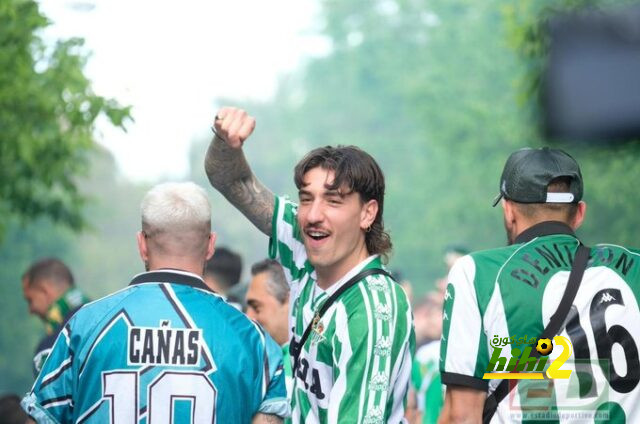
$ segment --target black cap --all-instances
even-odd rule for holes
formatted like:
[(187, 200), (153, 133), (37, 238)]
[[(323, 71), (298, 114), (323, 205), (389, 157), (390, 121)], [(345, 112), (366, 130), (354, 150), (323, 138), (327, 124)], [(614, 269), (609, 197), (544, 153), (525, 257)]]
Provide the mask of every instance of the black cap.
[[(500, 181), (500, 193), (494, 201), (493, 207), (503, 198), (520, 203), (578, 203), (583, 197), (583, 184), (581, 172), (578, 164), (571, 156), (562, 150), (544, 147), (539, 149), (525, 148), (512, 153), (506, 163)], [(559, 177), (570, 177), (570, 188), (568, 193), (547, 193), (547, 187), (552, 180)]]

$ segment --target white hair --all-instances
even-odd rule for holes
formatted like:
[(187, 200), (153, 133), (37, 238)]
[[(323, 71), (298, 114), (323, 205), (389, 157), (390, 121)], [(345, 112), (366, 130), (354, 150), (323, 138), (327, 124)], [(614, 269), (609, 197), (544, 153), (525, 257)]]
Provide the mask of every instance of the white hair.
[(156, 185), (144, 197), (141, 204), (142, 228), (149, 236), (159, 233), (177, 234), (186, 232), (203, 233), (209, 234), (211, 227), (211, 207), (204, 189), (193, 182), (170, 182)]

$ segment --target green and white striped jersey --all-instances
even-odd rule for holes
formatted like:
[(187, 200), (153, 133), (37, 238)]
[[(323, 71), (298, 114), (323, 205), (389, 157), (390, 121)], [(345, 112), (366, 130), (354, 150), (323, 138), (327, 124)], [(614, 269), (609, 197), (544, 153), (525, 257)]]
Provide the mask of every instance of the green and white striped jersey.
[[(372, 275), (364, 279), (343, 293), (324, 314), (316, 330), (311, 333), (300, 354), (300, 364), (295, 376), (292, 400), (292, 423), (359, 423), (374, 424), (404, 422), (404, 400), (409, 384), (415, 339), (410, 306), (402, 288), (384, 275)], [(290, 336), (298, 342), (315, 313), (336, 290), (363, 269), (383, 267), (378, 255), (367, 258), (326, 291), (317, 287), (314, 268), (308, 261), (297, 220), (297, 205), (284, 198), (276, 198), (269, 252), (270, 256), (280, 261), (291, 287), (289, 325), (292, 332)]]
[[(492, 422), (598, 422), (602, 421), (640, 423), (640, 363), (638, 357), (638, 345), (640, 341), (640, 312), (638, 306), (640, 286), (640, 251), (608, 244), (602, 244), (591, 248), (590, 258), (579, 289), (560, 335), (571, 341), (572, 353), (561, 369), (572, 371), (569, 379), (522, 380), (511, 394), (501, 402)], [(443, 383), (466, 386), (491, 393), (501, 380), (482, 380), (494, 351), (500, 346), (504, 357), (511, 358), (511, 349), (527, 347), (528, 343), (517, 346), (520, 341), (537, 339), (557, 309), (566, 287), (573, 259), (579, 243), (569, 227), (558, 222), (545, 222), (534, 226), (523, 232), (512, 246), (474, 253), (458, 260), (450, 272), (444, 307), (440, 365)], [(558, 358), (563, 349), (554, 349), (549, 356), (549, 363)]]

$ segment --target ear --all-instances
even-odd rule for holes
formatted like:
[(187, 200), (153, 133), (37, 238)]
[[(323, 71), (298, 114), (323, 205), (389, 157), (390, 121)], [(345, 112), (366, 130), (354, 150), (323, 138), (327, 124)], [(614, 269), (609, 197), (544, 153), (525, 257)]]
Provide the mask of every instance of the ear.
[(515, 208), (513, 204), (509, 201), (505, 199), (501, 199), (501, 203), (503, 210), (505, 221), (505, 223), (511, 225), (515, 220)]
[(215, 251), (215, 249), (216, 233), (211, 232), (209, 238), (207, 245), (206, 260), (209, 260), (213, 255)]
[(504, 224), (507, 234), (518, 235), (521, 229), (518, 226), (521, 220), (518, 212), (514, 203), (508, 200), (504, 199), (501, 202), (503, 210), (504, 216)]
[(587, 205), (584, 201), (580, 201), (577, 206), (577, 210), (575, 215), (571, 223), (570, 224), (571, 227), (574, 231), (580, 227), (585, 217)]
[(145, 235), (141, 230), (137, 234), (137, 243), (140, 256), (143, 262), (146, 263), (148, 262), (148, 254), (147, 243)]
[(378, 212), (378, 203), (375, 199), (371, 199), (363, 205), (361, 212), (361, 218), (360, 225), (361, 229), (366, 230), (372, 225), (375, 220)]

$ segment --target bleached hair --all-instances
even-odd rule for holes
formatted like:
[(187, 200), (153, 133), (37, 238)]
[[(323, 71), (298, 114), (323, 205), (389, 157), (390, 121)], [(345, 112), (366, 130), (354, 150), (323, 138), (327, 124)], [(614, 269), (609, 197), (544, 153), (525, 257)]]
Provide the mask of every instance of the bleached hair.
[(204, 189), (193, 182), (170, 182), (157, 185), (146, 194), (141, 203), (142, 229), (150, 236), (161, 233), (183, 233), (187, 232), (209, 234), (211, 227), (211, 207)]

